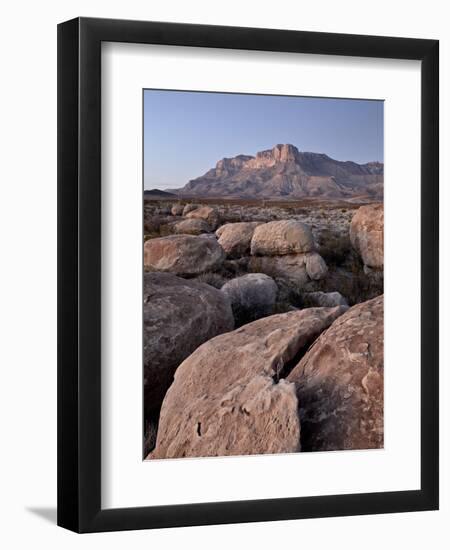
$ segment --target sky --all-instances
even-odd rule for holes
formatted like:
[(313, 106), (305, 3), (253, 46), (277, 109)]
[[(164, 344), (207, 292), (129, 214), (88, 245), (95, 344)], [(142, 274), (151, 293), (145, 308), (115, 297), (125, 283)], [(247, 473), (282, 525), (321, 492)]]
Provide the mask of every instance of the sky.
[(349, 160), (361, 163), (372, 161), (383, 161), (383, 101), (340, 99), (221, 93), (165, 91), (161, 90), (144, 90), (144, 189), (161, 189), (182, 187), (191, 179), (202, 175), (216, 164), (218, 160), (240, 154), (254, 155), (259, 151), (270, 149), (276, 144), (291, 143), (301, 151), (324, 153), (337, 160)]

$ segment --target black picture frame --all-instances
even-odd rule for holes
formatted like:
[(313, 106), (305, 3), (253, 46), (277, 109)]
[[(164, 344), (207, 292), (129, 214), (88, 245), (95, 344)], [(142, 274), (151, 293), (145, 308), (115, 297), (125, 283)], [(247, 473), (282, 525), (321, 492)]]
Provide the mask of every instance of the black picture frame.
[[(438, 509), (439, 494), (438, 397), (438, 222), (439, 133), (438, 90), (439, 42), (431, 40), (183, 24), (82, 18), (77, 18), (58, 25), (58, 525), (77, 532), (90, 532), (263, 521), (431, 510)], [(421, 60), (421, 486), (420, 490), (162, 506), (101, 510), (101, 148), (101, 45), (102, 41), (367, 57)]]

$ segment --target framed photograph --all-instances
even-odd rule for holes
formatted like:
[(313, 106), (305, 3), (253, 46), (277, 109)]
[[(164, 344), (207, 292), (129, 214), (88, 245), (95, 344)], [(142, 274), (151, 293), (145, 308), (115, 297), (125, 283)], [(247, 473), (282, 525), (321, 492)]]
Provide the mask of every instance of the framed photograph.
[(149, 22), (77, 18), (58, 26), (58, 525), (79, 532), (89, 532), (429, 510), (438, 509), (438, 41), (429, 40)]

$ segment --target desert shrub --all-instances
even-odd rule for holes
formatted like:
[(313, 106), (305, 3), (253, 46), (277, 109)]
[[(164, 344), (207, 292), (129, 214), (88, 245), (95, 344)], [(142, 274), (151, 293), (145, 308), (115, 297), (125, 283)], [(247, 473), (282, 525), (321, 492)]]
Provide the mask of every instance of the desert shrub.
[(163, 223), (160, 225), (159, 232), (161, 237), (163, 237), (171, 235), (175, 233), (175, 231), (174, 227), (176, 223), (177, 222), (171, 223)]
[(324, 229), (319, 236), (318, 251), (328, 265), (336, 266), (340, 266), (349, 261), (349, 256), (352, 256), (353, 252), (349, 236), (348, 234), (341, 234), (335, 233), (327, 229)]
[(302, 287), (288, 280), (277, 278), (276, 280), (278, 288), (277, 302), (275, 308), (276, 313), (283, 313), (301, 308), (302, 304), (301, 299), (302, 291)]
[(298, 208), (294, 208), (292, 212), (296, 215), (303, 216), (309, 216), (311, 213), (310, 209), (302, 207)]
[(384, 289), (383, 272), (379, 271), (370, 273), (365, 273), (362, 266), (355, 262), (350, 270), (338, 268), (330, 269), (328, 276), (324, 279), (317, 282), (314, 290), (320, 290), (326, 292), (338, 291), (346, 298), (350, 306), (366, 301), (383, 294)]
[(383, 277), (373, 277), (362, 272), (353, 274), (346, 286), (341, 293), (346, 292), (347, 299), (350, 305), (354, 305), (371, 299), (382, 294), (384, 290)]
[(242, 257), (242, 258), (231, 260), (225, 260), (220, 269), (219, 268), (219, 272), (227, 279), (235, 278), (246, 274), (249, 272), (248, 267), (249, 257)]
[(147, 214), (144, 218), (144, 234), (159, 234), (161, 223), (161, 218), (157, 216), (147, 216)]

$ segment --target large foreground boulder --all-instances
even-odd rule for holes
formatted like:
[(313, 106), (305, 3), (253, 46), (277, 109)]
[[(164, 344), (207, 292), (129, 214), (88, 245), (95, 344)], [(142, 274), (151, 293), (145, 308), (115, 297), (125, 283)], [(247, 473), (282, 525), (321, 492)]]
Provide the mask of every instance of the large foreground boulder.
[(368, 205), (360, 207), (352, 219), (350, 227), (350, 239), (353, 246), (359, 254), (365, 266), (372, 268), (382, 268), (384, 261), (384, 208), (381, 203), (376, 205)]
[(278, 256), (252, 256), (249, 261), (249, 269), (253, 272), (260, 272), (300, 289), (311, 280), (319, 280), (326, 276), (328, 272), (327, 266), (321, 256), (315, 252), (301, 254), (293, 254)]
[(220, 217), (218, 211), (214, 208), (207, 206), (202, 206), (192, 211), (188, 212), (186, 215), (187, 218), (202, 219), (208, 223), (211, 228), (215, 230), (218, 226), (220, 222)]
[(237, 258), (249, 255), (250, 251), (250, 245), (255, 228), (259, 225), (261, 225), (261, 222), (239, 222), (237, 223), (229, 223), (222, 226), (216, 231), (216, 236), (218, 237), (218, 241), (224, 250), (228, 258)]
[(314, 249), (314, 239), (310, 228), (302, 222), (294, 220), (282, 220), (280, 221), (275, 221), (260, 225), (254, 231), (251, 243), (251, 254), (265, 256), (272, 255), (299, 254), (309, 252)]
[(229, 297), (235, 319), (238, 324), (242, 324), (271, 314), (276, 303), (278, 288), (274, 280), (267, 275), (260, 273), (251, 273), (231, 280), (221, 287), (221, 291)]
[(173, 383), (166, 395), (161, 410), (156, 446), (149, 458), (167, 458), (236, 455), (294, 452), (299, 450), (300, 424), (297, 411), (298, 405), (293, 385), (282, 380), (283, 372), (299, 351), (304, 349), (347, 308), (316, 308), (271, 316), (246, 325), (232, 332), (215, 337), (201, 346), (178, 367)]
[(303, 451), (320, 451), (383, 448), (383, 386), (384, 382), (383, 351), (383, 295), (368, 301), (354, 306), (332, 324), (330, 328), (321, 335), (286, 379), (295, 383), (302, 429), (301, 443)]
[(184, 235), (172, 235), (167, 237), (152, 239), (145, 242), (144, 249), (144, 266), (151, 271), (156, 271), (169, 272), (180, 275), (190, 276), (218, 269), (223, 263), (225, 256), (224, 251), (215, 239), (206, 239), (198, 236)]
[(179, 364), (199, 346), (207, 340), (219, 334), (233, 330), (234, 322), (229, 300), (225, 294), (209, 285), (190, 280), (186, 280), (167, 273), (145, 273), (144, 278), (144, 402), (146, 414), (150, 414), (159, 409), (166, 392), (172, 382), (174, 373)]

